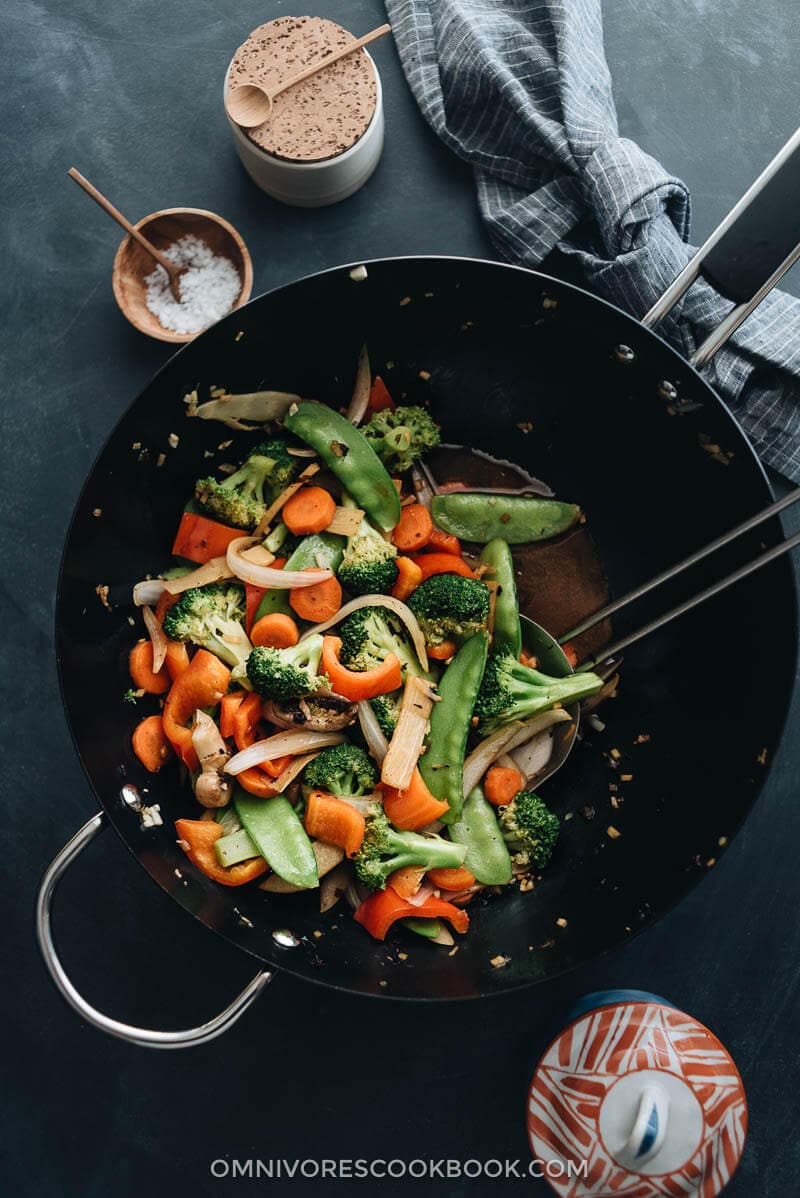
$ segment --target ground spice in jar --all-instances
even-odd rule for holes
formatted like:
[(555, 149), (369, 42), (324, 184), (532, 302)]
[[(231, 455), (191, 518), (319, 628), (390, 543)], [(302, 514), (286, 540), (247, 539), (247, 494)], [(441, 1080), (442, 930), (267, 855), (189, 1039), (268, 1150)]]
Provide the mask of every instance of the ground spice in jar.
[[(377, 105), (377, 82), (373, 66), (362, 49), (332, 65), (327, 69), (276, 97), (270, 117), (263, 125), (243, 131), (253, 143), (274, 156), (296, 162), (318, 162), (341, 155), (359, 140), (370, 124)], [(229, 70), (228, 87), (255, 82), (270, 91), (287, 79), (356, 40), (355, 36), (334, 22), (320, 18), (286, 16), (256, 27), (235, 54)]]
[(163, 327), (179, 334), (195, 334), (208, 327), (232, 310), (241, 291), (242, 283), (237, 269), (229, 259), (215, 254), (204, 241), (192, 234), (186, 234), (162, 252), (178, 266), (188, 267), (179, 279), (180, 303), (174, 298), (167, 273), (159, 264), (145, 280), (147, 307)]

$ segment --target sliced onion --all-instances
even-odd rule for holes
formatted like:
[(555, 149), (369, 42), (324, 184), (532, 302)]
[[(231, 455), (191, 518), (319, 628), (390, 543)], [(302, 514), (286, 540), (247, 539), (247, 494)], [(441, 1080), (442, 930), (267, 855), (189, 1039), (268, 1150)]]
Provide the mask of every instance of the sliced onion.
[(476, 785), (489, 767), (500, 757), (528, 741), (539, 733), (557, 723), (571, 720), (569, 713), (564, 708), (556, 708), (540, 713), (524, 722), (516, 721), (498, 730), (481, 743), (477, 747), (465, 760), (463, 775), (464, 794), (466, 797)]
[(452, 947), (455, 943), (453, 935), (444, 924), (440, 923), (439, 931), (436, 936), (431, 938), (431, 943), (442, 945), (448, 947)]
[(465, 759), (463, 770), (463, 792), (466, 797), (478, 783), (486, 771), (500, 755), (504, 753), (509, 742), (522, 727), (521, 721), (516, 721), (495, 732), (483, 741)]
[(510, 760), (527, 781), (532, 778), (547, 766), (552, 756), (554, 746), (552, 733), (549, 729), (539, 733), (515, 751), (511, 756)]
[(237, 578), (252, 585), (262, 587), (288, 589), (307, 587), (323, 581), (333, 576), (333, 572), (329, 569), (308, 571), (287, 571), (268, 566), (257, 565), (243, 556), (242, 551), (258, 542), (258, 538), (243, 536), (232, 540), (228, 546), (226, 553), (227, 566)]
[(189, 573), (164, 582), (164, 591), (171, 595), (178, 595), (189, 589), (200, 587), (219, 581), (225, 580), (233, 576), (224, 557), (220, 556), (208, 560), (208, 561)]
[(367, 346), (363, 345), (359, 355), (356, 376), (352, 398), (346, 413), (346, 418), (355, 426), (359, 426), (367, 410), (370, 398), (371, 384), (371, 372)]
[(342, 863), (320, 880), (320, 912), (324, 914), (328, 910), (335, 906), (347, 890), (348, 882), (351, 873), (346, 862)]
[(290, 784), (302, 771), (307, 765), (319, 755), (319, 750), (302, 755), (295, 756), (293, 760), (287, 768), (275, 779), (274, 786), (277, 793), (283, 793)]
[(151, 606), (157, 604), (165, 590), (165, 583), (162, 578), (142, 580), (133, 586), (133, 601), (136, 606), (150, 605)]
[(143, 617), (153, 648), (153, 660), (152, 667), (153, 673), (158, 673), (163, 667), (166, 657), (168, 642), (160, 623), (156, 618), (154, 613), (149, 605), (143, 605), (142, 610)]
[(434, 893), (434, 886), (428, 882), (423, 882), (417, 891), (412, 895), (407, 897), (406, 901), (416, 907), (423, 905)]
[(299, 730), (279, 732), (246, 748), (233, 756), (225, 768), (228, 773), (237, 775), (247, 769), (284, 756), (304, 754), (317, 749), (341, 743), (346, 739), (341, 733), (324, 733)]
[[(310, 628), (300, 637), (301, 641), (313, 635), (325, 632), (353, 612), (364, 607), (385, 607), (396, 615), (402, 621), (410, 636), (419, 661), (424, 671), (428, 671), (428, 660), (424, 637), (416, 618), (406, 604), (390, 595), (366, 595), (354, 599), (343, 605), (335, 615), (328, 620)], [(317, 572), (316, 580), (320, 581), (321, 577)]]
[(358, 703), (358, 720), (369, 751), (378, 764), (382, 764), (388, 750), (389, 743), (381, 728), (376, 715), (369, 701), (363, 700)]

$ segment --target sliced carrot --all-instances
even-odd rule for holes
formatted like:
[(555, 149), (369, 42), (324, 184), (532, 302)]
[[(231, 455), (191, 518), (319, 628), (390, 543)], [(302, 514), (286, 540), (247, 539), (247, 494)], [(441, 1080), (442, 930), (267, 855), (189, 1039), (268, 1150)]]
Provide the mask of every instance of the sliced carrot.
[(321, 487), (312, 485), (301, 488), (287, 500), (282, 510), (282, 519), (291, 532), (297, 535), (306, 535), (321, 532), (329, 525), (336, 511), (336, 503), (330, 493)]
[(169, 690), (170, 684), (170, 679), (166, 669), (162, 668), (158, 673), (153, 673), (153, 645), (149, 639), (143, 639), (136, 643), (132, 648), (129, 655), (128, 666), (131, 679), (135, 687), (141, 689), (150, 694), (162, 694)]
[(380, 376), (375, 376), (371, 386), (370, 395), (368, 406), (371, 412), (378, 412), (388, 409), (394, 410), (396, 405), (389, 392), (388, 389)]
[(162, 717), (164, 733), (177, 753), (191, 771), (198, 768), (197, 755), (192, 744), (191, 729), (186, 726), (197, 709), (216, 705), (227, 691), (230, 680), (230, 670), (213, 654), (203, 649), (198, 649), (188, 666), (173, 683), (166, 699)]
[(397, 548), (404, 552), (416, 552), (425, 547), (430, 541), (433, 531), (433, 523), (428, 509), (421, 504), (415, 503), (402, 508), (400, 518), (392, 533), (392, 541)]
[(456, 891), (468, 889), (475, 884), (476, 878), (466, 867), (462, 866), (458, 868), (441, 868), (428, 871), (428, 877), (435, 887), (445, 890)]
[(190, 661), (187, 645), (182, 642), (168, 641), (165, 662), (165, 666), (170, 678), (173, 682), (188, 668)]
[(396, 827), (402, 830), (417, 831), (438, 819), (449, 810), (449, 805), (445, 802), (437, 800), (430, 792), (418, 769), (415, 769), (410, 785), (403, 793), (387, 786), (382, 787), (384, 794), (383, 807), (387, 816)]
[(220, 704), (219, 730), (224, 739), (234, 736), (234, 718), (235, 714), (248, 692), (241, 689), (228, 693), (222, 697)]
[(462, 557), (462, 550), (460, 542), (457, 537), (437, 529), (433, 529), (429, 538), (427, 545), (427, 551), (437, 551), (454, 555), (458, 557)]
[(342, 847), (348, 857), (353, 857), (358, 851), (364, 838), (365, 826), (365, 817), (346, 801), (337, 797), (315, 789), (308, 797), (304, 817), (304, 824), (306, 831), (311, 838)]
[(341, 639), (333, 636), (324, 636), (321, 662), (323, 671), (328, 677), (333, 691), (353, 702), (375, 698), (381, 694), (388, 693), (401, 687), (403, 682), (399, 658), (391, 652), (378, 667), (362, 672), (350, 671), (339, 662), (339, 652), (342, 644)]
[(395, 564), (398, 570), (398, 577), (391, 591), (392, 596), (405, 602), (411, 594), (423, 580), (422, 572), (418, 565), (408, 556), (398, 556), (395, 560)]
[(419, 554), (412, 559), (420, 569), (423, 581), (436, 574), (449, 573), (457, 574), (474, 579), (475, 575), (463, 559), (451, 553), (433, 552)]
[(184, 512), (172, 548), (173, 554), (197, 563), (202, 564), (215, 557), (224, 556), (231, 541), (243, 535), (242, 530), (234, 528), (193, 512)]
[(222, 825), (213, 820), (194, 820), (178, 819), (175, 826), (179, 839), (178, 843), (193, 864), (211, 879), (224, 885), (235, 886), (246, 884), (265, 873), (269, 867), (265, 858), (258, 856), (229, 867), (223, 867), (218, 861), (214, 847), (215, 842), (223, 836), (224, 832)]
[(529, 654), (524, 648), (520, 655), (520, 663), (534, 669), (538, 668), (538, 659), (535, 655)]
[(333, 576), (311, 586), (292, 589), (289, 593), (289, 604), (300, 618), (316, 624), (331, 618), (340, 609), (342, 602), (342, 588), (336, 577)]
[(567, 658), (572, 669), (575, 670), (578, 664), (578, 656), (577, 651), (573, 642), (569, 641), (561, 646), (562, 650)]
[(429, 657), (435, 660), (442, 661), (446, 661), (455, 655), (458, 647), (452, 640), (444, 640), (439, 645), (431, 646), (427, 646), (427, 652)]
[(161, 715), (151, 715), (140, 722), (134, 731), (132, 739), (132, 746), (135, 754), (145, 768), (152, 773), (157, 773), (168, 759), (171, 751), (170, 744), (165, 735)]
[(514, 767), (492, 766), (487, 772), (484, 779), (484, 790), (486, 798), (495, 806), (502, 806), (511, 802), (515, 795), (524, 788), (525, 780), (520, 771)]
[(419, 889), (425, 874), (424, 868), (412, 866), (398, 868), (389, 876), (387, 884), (402, 898), (411, 898)]
[(278, 649), (291, 647), (297, 644), (299, 637), (299, 631), (295, 622), (291, 617), (284, 613), (274, 612), (261, 617), (253, 626), (250, 635), (253, 646), (269, 647)]

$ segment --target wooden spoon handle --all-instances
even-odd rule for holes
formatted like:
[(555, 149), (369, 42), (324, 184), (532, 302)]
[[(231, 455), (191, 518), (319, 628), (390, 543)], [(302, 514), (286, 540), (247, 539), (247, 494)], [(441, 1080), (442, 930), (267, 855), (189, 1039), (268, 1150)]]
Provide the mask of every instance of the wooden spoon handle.
[(130, 235), (165, 269), (170, 277), (179, 269), (176, 265), (167, 258), (129, 222), (109, 200), (75, 168), (71, 167), (68, 172), (69, 176), (103, 209)]
[(298, 83), (302, 82), (367, 45), (391, 32), (391, 24), (384, 24), (359, 38), (353, 43), (342, 48), (333, 54), (310, 66), (282, 83), (270, 93), (270, 99), (272, 99)]

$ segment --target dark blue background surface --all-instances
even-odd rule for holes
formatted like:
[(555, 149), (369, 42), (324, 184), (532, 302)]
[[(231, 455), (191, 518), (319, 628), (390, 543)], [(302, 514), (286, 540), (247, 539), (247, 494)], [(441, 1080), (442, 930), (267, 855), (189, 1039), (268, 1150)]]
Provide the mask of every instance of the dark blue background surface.
[[(796, 706), (778, 759), (756, 810), (724, 861), (670, 917), (621, 951), (546, 988), (480, 1004), (426, 1007), (370, 1002), (280, 977), (232, 1033), (204, 1049), (172, 1055), (134, 1050), (83, 1027), (51, 988), (33, 945), (32, 908), (38, 878), (46, 862), (95, 808), (62, 716), (52, 649), (53, 600), (61, 542), (84, 474), (114, 421), (169, 352), (129, 328), (115, 308), (109, 280), (117, 232), (64, 176), (76, 164), (132, 217), (180, 203), (216, 209), (245, 235), (255, 263), (255, 293), (341, 261), (412, 252), (491, 255), (474, 204), (469, 173), (440, 147), (416, 112), (389, 41), (374, 47), (385, 90), (388, 144), (377, 174), (362, 192), (337, 208), (311, 212), (281, 208), (252, 187), (233, 154), (219, 99), (227, 58), (253, 25), (294, 9), (271, 0), (212, 5), (211, 0), (16, 2), (3, 10), (2, 187), (0, 233), (4, 292), (2, 442), (5, 480), (2, 610), (10, 634), (2, 649), (5, 833), (3, 854), (7, 968), (2, 1140), (6, 1141), (7, 1192), (56, 1198), (251, 1192), (270, 1183), (212, 1181), (208, 1163), (216, 1157), (526, 1157), (523, 1114), (526, 1084), (551, 1017), (586, 991), (617, 984), (660, 992), (710, 1025), (731, 1048), (743, 1073), (751, 1104), (751, 1133), (743, 1165), (728, 1193), (740, 1198), (795, 1194), (800, 1155), (796, 1134), (800, 959)], [(623, 129), (691, 185), (695, 200), (695, 241), (708, 233), (797, 122), (800, 27), (796, 0), (615, 0), (606, 5), (607, 43)], [(76, 983), (101, 1007), (131, 1021), (167, 1027), (199, 1022), (221, 1007), (249, 979), (253, 965), (169, 904), (108, 833), (71, 872), (59, 895), (56, 933)], [(378, 0), (318, 1), (314, 10), (362, 33), (384, 19)], [(423, 1193), (480, 1193), (501, 1183), (417, 1183)], [(310, 1193), (321, 1186), (272, 1183), (273, 1192)], [(505, 1193), (544, 1192), (541, 1183), (510, 1182)]]

